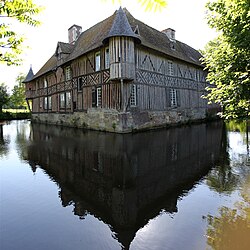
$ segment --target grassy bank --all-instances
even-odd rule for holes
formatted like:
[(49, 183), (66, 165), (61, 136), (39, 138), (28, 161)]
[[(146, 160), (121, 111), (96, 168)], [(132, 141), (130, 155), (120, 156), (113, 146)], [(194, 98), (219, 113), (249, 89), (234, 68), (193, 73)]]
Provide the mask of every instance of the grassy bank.
[(28, 110), (20, 109), (9, 109), (5, 110), (5, 108), (1, 114), (0, 112), (0, 121), (7, 120), (16, 120), (25, 119), (29, 119), (31, 116), (30, 112)]

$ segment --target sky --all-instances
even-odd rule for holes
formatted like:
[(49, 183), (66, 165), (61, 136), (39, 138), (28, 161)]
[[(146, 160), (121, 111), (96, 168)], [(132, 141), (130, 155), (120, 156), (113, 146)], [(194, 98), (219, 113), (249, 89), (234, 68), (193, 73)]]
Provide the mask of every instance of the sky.
[(22, 55), (23, 62), (21, 66), (7, 66), (0, 63), (0, 83), (6, 83), (10, 92), (14, 85), (16, 77), (21, 73), (27, 74), (31, 64), (35, 74), (55, 52), (58, 41), (64, 42), (68, 42), (68, 28), (74, 24), (81, 25), (83, 31), (112, 15), (121, 6), (126, 7), (131, 14), (137, 19), (154, 28), (161, 31), (167, 28), (173, 28), (176, 32), (176, 39), (189, 45), (196, 49), (203, 49), (206, 43), (215, 37), (216, 33), (208, 27), (205, 17), (206, 10), (205, 5), (208, 0), (167, 0), (168, 6), (160, 12), (146, 12), (136, 0), (123, 0), (119, 1), (109, 0), (92, 0), (88, 1), (84, 0), (33, 0), (37, 4), (46, 7), (38, 17), (42, 24), (38, 27), (31, 27), (27, 25), (15, 23), (13, 27), (26, 38), (25, 43), (26, 48)]

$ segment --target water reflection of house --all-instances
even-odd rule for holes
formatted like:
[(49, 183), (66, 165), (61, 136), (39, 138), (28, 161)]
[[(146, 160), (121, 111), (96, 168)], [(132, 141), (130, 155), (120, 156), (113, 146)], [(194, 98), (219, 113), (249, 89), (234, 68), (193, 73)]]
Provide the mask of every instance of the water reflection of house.
[(25, 80), (26, 84), (26, 96), (28, 103), (32, 108), (32, 119), (39, 122), (78, 127), (87, 127), (92, 129), (116, 132), (129, 132), (135, 129), (142, 129), (163, 126), (167, 124), (180, 123), (200, 119), (204, 119), (209, 115), (216, 113), (218, 107), (214, 105), (208, 105), (207, 101), (201, 98), (207, 85), (205, 72), (200, 60), (201, 54), (191, 47), (175, 39), (175, 30), (169, 28), (160, 32), (136, 19), (125, 9), (119, 9), (111, 16), (83, 32), (80, 26), (74, 25), (68, 29), (69, 43), (58, 42), (55, 52), (35, 75), (30, 70)]
[(150, 218), (157, 216), (163, 209), (170, 213), (177, 212), (177, 199), (186, 191), (190, 190), (196, 182), (200, 180), (218, 160), (223, 149), (222, 138), (222, 123), (211, 123), (186, 127), (144, 133), (121, 135), (96, 132), (85, 132), (73, 129), (34, 124), (32, 130), (33, 135), (32, 142), (28, 149), (28, 160), (41, 166), (60, 186), (60, 196), (63, 207), (74, 203), (74, 214), (83, 219), (87, 213), (93, 214), (112, 227), (118, 238), (125, 248), (129, 246), (139, 228), (144, 226)]

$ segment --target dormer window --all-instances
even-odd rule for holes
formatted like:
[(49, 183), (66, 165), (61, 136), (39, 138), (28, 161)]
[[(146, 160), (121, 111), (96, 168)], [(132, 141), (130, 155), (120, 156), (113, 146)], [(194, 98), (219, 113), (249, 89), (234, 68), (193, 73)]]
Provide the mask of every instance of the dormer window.
[(139, 26), (137, 24), (133, 30), (135, 34), (140, 35), (139, 28)]

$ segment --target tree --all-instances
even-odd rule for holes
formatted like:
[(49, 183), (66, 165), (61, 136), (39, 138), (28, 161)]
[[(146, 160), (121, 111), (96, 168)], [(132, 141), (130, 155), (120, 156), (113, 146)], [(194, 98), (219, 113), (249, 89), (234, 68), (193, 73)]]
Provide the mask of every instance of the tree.
[(23, 49), (22, 45), (25, 39), (15, 31), (13, 27), (9, 22), (17, 21), (21, 23), (25, 23), (32, 26), (36, 26), (39, 25), (39, 21), (36, 20), (32, 17), (37, 14), (41, 11), (41, 7), (38, 6), (33, 3), (32, 0), (0, 0), (0, 62), (8, 63), (6, 65), (18, 65), (21, 61), (19, 57)]
[(250, 111), (250, 51), (249, 47), (250, 35), (250, 0), (219, 0), (210, 2), (206, 5), (208, 12), (207, 17), (209, 26), (216, 29), (219, 33), (218, 37), (214, 40), (208, 43), (204, 52), (204, 62), (208, 71), (208, 75), (207, 79), (214, 86), (207, 88), (208, 92), (206, 98), (221, 105), (223, 110), (222, 117), (226, 118), (242, 118), (249, 117)]
[(16, 79), (17, 84), (13, 87), (12, 92), (12, 94), (10, 98), (11, 105), (15, 108), (25, 107), (27, 106), (25, 96), (25, 86), (23, 82), (24, 78), (25, 80), (25, 75), (23, 74), (19, 74), (19, 75)]
[(1, 83), (0, 86), (0, 113), (2, 113), (2, 109), (4, 105), (6, 105), (9, 101), (9, 95), (7, 91), (7, 86), (3, 83)]

